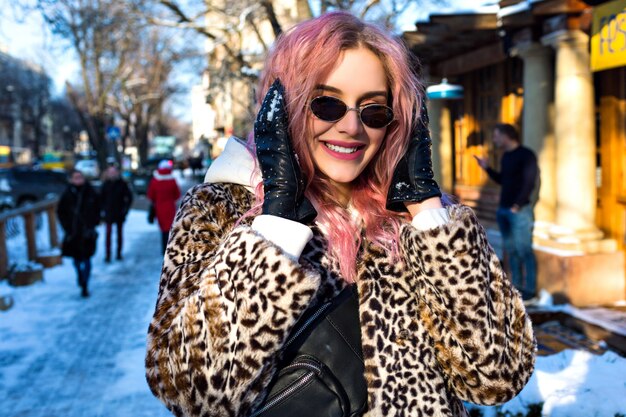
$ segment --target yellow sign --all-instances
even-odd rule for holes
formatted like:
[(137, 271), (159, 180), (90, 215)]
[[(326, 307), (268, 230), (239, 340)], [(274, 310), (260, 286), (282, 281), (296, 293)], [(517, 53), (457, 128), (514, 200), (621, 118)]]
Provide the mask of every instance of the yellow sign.
[(626, 0), (614, 0), (614, 1), (595, 7), (593, 11), (593, 17), (591, 55), (591, 70), (598, 71), (622, 66), (626, 66)]

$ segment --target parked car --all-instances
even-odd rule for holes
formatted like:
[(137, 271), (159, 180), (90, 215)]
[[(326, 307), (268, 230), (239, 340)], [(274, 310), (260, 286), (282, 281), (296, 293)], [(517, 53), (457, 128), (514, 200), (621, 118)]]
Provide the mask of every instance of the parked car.
[(12, 167), (14, 168), (0, 169), (0, 201), (11, 201), (18, 206), (31, 202), (36, 202), (55, 195), (59, 195), (67, 187), (67, 177), (65, 173), (61, 172), (46, 170), (37, 170), (29, 168), (19, 167)]
[(12, 167), (14, 164), (14, 159), (12, 151), (10, 147), (8, 146), (0, 146), (0, 168), (5, 168)]
[(74, 162), (74, 157), (72, 153), (68, 151), (60, 152), (62, 151), (55, 151), (44, 153), (39, 164), (41, 168), (49, 170), (63, 171), (69, 169), (73, 166)]
[(84, 160), (79, 160), (75, 162), (74, 169), (82, 172), (85, 177), (90, 180), (98, 179), (100, 175), (100, 171), (99, 166), (97, 160), (91, 159), (82, 159)]

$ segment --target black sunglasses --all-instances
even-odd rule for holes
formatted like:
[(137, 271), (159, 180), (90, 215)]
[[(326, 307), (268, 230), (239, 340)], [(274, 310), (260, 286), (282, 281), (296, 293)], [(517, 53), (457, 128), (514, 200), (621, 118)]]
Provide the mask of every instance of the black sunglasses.
[(329, 96), (319, 96), (312, 99), (310, 103), (311, 112), (319, 119), (328, 122), (336, 122), (342, 119), (346, 115), (348, 111), (353, 110), (357, 111), (360, 119), (363, 124), (371, 128), (383, 128), (390, 124), (394, 119), (393, 109), (385, 105), (373, 103), (357, 107), (349, 107), (341, 100), (335, 97)]

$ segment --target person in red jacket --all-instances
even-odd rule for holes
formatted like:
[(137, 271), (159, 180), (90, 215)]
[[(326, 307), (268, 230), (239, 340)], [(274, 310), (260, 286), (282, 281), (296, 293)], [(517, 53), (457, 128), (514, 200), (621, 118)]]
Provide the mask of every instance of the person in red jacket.
[(175, 216), (176, 208), (176, 202), (182, 195), (175, 179), (172, 175), (172, 162), (168, 160), (162, 160), (159, 164), (149, 184), (147, 192), (147, 196), (153, 205), (155, 213), (162, 235), (162, 251), (165, 252), (170, 230)]

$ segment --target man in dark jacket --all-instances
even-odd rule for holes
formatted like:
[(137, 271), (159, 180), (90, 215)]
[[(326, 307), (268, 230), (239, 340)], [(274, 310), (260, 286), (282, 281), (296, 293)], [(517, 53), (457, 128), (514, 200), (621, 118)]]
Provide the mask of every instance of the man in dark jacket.
[(114, 166), (109, 166), (105, 173), (105, 180), (102, 187), (101, 195), (103, 216), (106, 224), (106, 249), (105, 262), (111, 262), (111, 243), (112, 227), (115, 223), (117, 231), (117, 260), (122, 260), (123, 236), (123, 226), (133, 199), (132, 193), (127, 184), (120, 176), (118, 169)]
[(100, 221), (100, 201), (96, 192), (79, 170), (71, 170), (69, 179), (70, 183), (61, 196), (57, 208), (57, 215), (65, 234), (62, 245), (62, 255), (72, 257), (77, 274), (78, 283), (82, 290), (82, 296), (86, 298), (89, 294), (88, 289), (88, 282), (91, 270), (91, 258), (94, 254), (96, 249), (97, 236), (96, 227)]
[(515, 127), (509, 124), (497, 124), (494, 129), (493, 141), (497, 148), (504, 150), (501, 160), (501, 169), (497, 171), (489, 167), (486, 160), (476, 157), (478, 163), (487, 173), (492, 180), (501, 185), (501, 189), (499, 207), (497, 211), (497, 220), (502, 235), (504, 248), (508, 255), (513, 283), (521, 292), (525, 300), (533, 298), (536, 294), (536, 260), (532, 246), (532, 237), (534, 222), (533, 209), (538, 191), (539, 170), (535, 153), (530, 149), (521, 145), (519, 139), (519, 135)]

